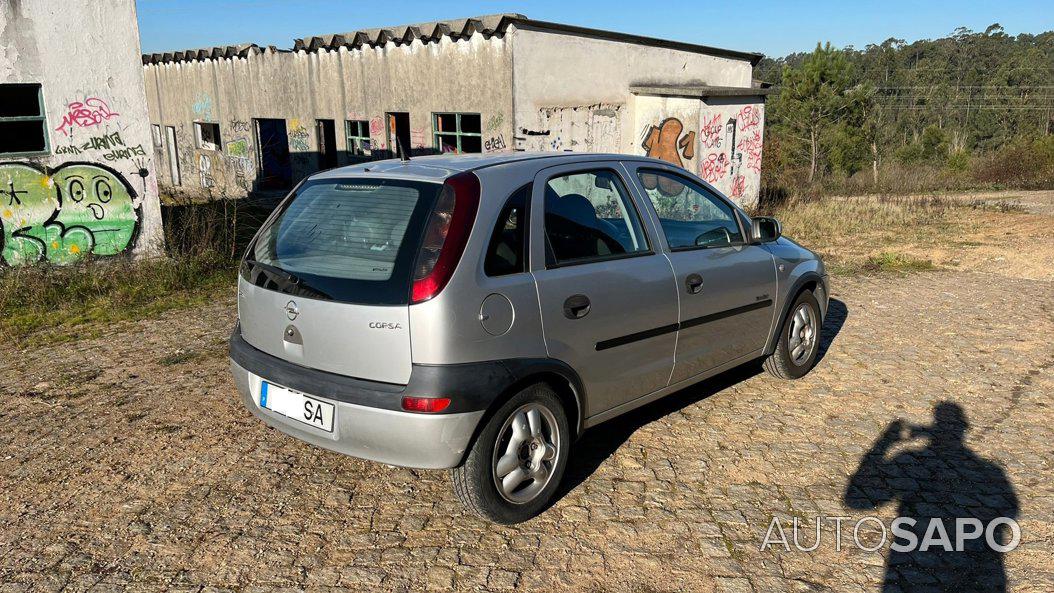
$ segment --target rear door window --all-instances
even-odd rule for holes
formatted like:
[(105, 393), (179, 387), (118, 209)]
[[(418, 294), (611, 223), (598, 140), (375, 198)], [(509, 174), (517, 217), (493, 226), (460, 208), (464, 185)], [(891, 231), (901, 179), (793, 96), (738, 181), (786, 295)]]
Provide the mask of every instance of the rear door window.
[(650, 248), (643, 231), (639, 215), (619, 177), (611, 170), (593, 170), (557, 176), (548, 181), (545, 192), (545, 223), (548, 264), (562, 265), (617, 258), (648, 252)]
[(273, 289), (319, 298), (366, 304), (402, 304), (408, 302), (411, 267), (418, 248), (424, 220), (442, 186), (428, 183), (380, 179), (324, 179), (303, 184), (283, 205), (277, 216), (259, 232), (245, 263), (254, 273), (253, 282)]

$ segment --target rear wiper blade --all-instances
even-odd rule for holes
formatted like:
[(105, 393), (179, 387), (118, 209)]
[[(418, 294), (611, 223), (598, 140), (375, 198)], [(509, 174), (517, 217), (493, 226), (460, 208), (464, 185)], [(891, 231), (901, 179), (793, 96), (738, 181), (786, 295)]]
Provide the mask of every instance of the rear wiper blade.
[(333, 300), (332, 296), (325, 292), (320, 290), (306, 282), (300, 277), (290, 272), (272, 265), (263, 263), (250, 258), (246, 258), (245, 262), (252, 266), (258, 267), (268, 273), (281, 276), (285, 278), (285, 283), (281, 287), (282, 292), (293, 294), (300, 294), (328, 300)]
[(245, 262), (252, 266), (259, 267), (268, 272), (285, 277), (288, 282), (294, 285), (300, 284), (301, 280), (298, 276), (287, 271), (272, 265), (263, 263), (253, 259), (247, 258)]

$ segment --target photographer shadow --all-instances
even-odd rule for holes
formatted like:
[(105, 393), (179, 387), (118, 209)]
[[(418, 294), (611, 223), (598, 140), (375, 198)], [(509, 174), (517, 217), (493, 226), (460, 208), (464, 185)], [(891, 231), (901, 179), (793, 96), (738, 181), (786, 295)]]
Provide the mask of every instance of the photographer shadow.
[[(874, 510), (887, 503), (898, 502), (897, 517), (915, 520), (901, 528), (909, 534), (892, 532), (893, 540), (885, 545), (896, 544), (902, 549), (890, 548), (882, 591), (888, 593), (933, 591), (978, 592), (1006, 592), (1007, 583), (1002, 554), (991, 546), (988, 537), (1002, 547), (1010, 540), (1010, 528), (998, 522), (990, 530), (990, 522), (1001, 517), (1016, 519), (1019, 509), (1016, 494), (1003, 469), (969, 449), (964, 440), (969, 425), (964, 410), (957, 403), (941, 402), (934, 408), (934, 423), (929, 426), (909, 426), (899, 419), (892, 422), (862, 458), (846, 489), (843, 501), (848, 507), (859, 510)], [(920, 438), (929, 440), (924, 446), (907, 448), (889, 458), (888, 453), (896, 445)]]

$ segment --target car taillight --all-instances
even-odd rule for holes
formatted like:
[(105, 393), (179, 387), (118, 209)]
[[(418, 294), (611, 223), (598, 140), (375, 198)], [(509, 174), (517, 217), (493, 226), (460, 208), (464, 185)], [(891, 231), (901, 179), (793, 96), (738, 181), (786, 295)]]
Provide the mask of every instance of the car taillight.
[(452, 176), (445, 182), (425, 228), (424, 237), (415, 263), (410, 303), (419, 303), (433, 298), (445, 287), (462, 255), (478, 209), (481, 189), (478, 179), (471, 171)]
[(437, 413), (442, 411), (449, 407), (451, 400), (448, 398), (428, 398), (404, 396), (401, 403), (403, 410), (411, 412), (426, 413)]

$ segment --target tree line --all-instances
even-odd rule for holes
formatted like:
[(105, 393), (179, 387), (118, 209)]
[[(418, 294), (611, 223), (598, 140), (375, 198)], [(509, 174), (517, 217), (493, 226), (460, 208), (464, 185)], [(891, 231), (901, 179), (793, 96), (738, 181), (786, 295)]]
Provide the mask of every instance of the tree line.
[(768, 101), (764, 184), (768, 189), (809, 188), (820, 191), (859, 190), (923, 190), (985, 185), (1026, 187), (1054, 185), (1054, 33), (1009, 35), (996, 23), (980, 33), (961, 27), (948, 37), (910, 43), (894, 38), (859, 49), (818, 44), (812, 52), (761, 60), (754, 76), (772, 84), (779, 93)]

